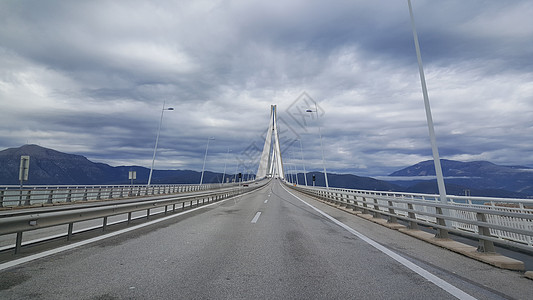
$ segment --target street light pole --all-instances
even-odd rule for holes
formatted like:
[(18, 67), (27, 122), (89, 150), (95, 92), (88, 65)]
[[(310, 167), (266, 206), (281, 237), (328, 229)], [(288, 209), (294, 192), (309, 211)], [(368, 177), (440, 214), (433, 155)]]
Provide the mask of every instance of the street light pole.
[(303, 170), (305, 182), (305, 186), (307, 186), (307, 181), (306, 174), (305, 163), (303, 153), (303, 149), (301, 139), (298, 139), (298, 140), (300, 144), (301, 156), (302, 160)]
[(154, 149), (152, 162), (150, 170), (149, 177), (147, 185), (148, 187), (151, 183), (152, 176), (155, 160), (156, 154), (160, 132), (162, 124), (163, 114), (165, 110), (169, 111), (173, 111), (175, 109), (171, 107), (165, 109), (165, 101), (164, 101), (162, 110), (157, 134), (156, 139), (155, 145)]
[[(436, 173), (439, 196), (441, 204), (446, 204), (447, 200), (446, 191), (443, 174), (437, 145), (429, 99), (423, 67), (419, 43), (415, 25), (413, 12), (411, 2), (412, 1), (408, 0), (408, 4), (416, 53), (419, 69), (420, 78), (424, 101), (427, 122), (435, 169)], [(442, 238), (448, 238), (448, 233), (445, 229), (438, 228), (436, 236)], [(448, 225), (444, 219), (436, 218), (439, 225)], [(442, 212), (447, 214), (447, 210)]]
[(229, 147), (228, 146), (228, 150), (225, 158), (224, 170), (223, 173), (222, 182), (220, 183), (224, 184), (225, 175), (227, 162), (227, 159), (229, 155), (230, 150), (231, 151)]
[[(322, 157), (323, 167), (323, 173), (324, 171), (326, 189), (329, 191), (329, 186), (328, 181), (326, 168), (324, 156), (324, 150), (322, 141), (321, 130), (320, 126), (318, 123), (318, 111), (316, 101), (315, 104), (315, 108), (314, 112), (316, 113), (318, 128), (320, 141)], [(305, 111), (308, 112), (313, 112), (313, 110), (309, 109)]]
[(208, 151), (209, 141), (216, 139), (213, 137), (208, 137), (207, 140), (206, 150), (205, 152), (203, 166), (201, 175), (200, 184), (201, 186), (203, 182), (203, 180), (205, 167), (206, 159)]

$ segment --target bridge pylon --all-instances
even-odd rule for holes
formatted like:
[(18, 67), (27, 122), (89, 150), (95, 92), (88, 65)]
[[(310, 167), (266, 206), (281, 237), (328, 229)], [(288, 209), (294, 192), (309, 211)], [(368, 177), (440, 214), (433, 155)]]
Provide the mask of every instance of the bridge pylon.
[[(279, 139), (277, 124), (277, 109), (276, 105), (271, 105), (271, 111), (269, 123), (269, 127), (266, 135), (265, 142), (262, 153), (257, 173), (257, 178), (274, 177), (278, 177), (284, 180), (284, 174)], [(274, 143), (271, 141), (274, 140)]]

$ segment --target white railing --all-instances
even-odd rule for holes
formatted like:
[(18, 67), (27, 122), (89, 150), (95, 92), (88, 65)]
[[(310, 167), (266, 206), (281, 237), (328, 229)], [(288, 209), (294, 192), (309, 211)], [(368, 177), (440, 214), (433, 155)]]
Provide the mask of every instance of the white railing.
[(390, 222), (395, 222), (398, 218), (409, 222), (409, 227), (416, 228), (420, 224), (432, 226), (446, 237), (448, 232), (454, 232), (479, 239), (480, 243), (478, 251), (492, 252), (494, 248), (493, 242), (515, 247), (533, 253), (533, 199), (520, 199), (458, 196), (448, 196), (445, 204), (441, 203), (438, 195), (375, 191), (335, 188), (296, 186), (290, 186), (300, 191), (337, 204), (372, 214), (376, 217), (387, 216)]
[(202, 191), (232, 186), (236, 183), (227, 183), (225, 184), (182, 184), (144, 185), (60, 185), (53, 186), (41, 185), (30, 185), (22, 187), (13, 185), (0, 186), (0, 207), (6, 207), (43, 205), (64, 202), (74, 202), (96, 200), (106, 200), (126, 198), (145, 196), (175, 194), (181, 193)]
[[(53, 193), (49, 194), (50, 190), (62, 190), (60, 199), (78, 199), (85, 200), (96, 196), (89, 193), (112, 196), (116, 194), (128, 192), (146, 193), (150, 195), (162, 194), (159, 196), (150, 196), (128, 201), (94, 203), (90, 205), (70, 205), (58, 207), (35, 207), (27, 209), (3, 211), (0, 220), (0, 235), (16, 233), (15, 253), (19, 252), (22, 245), (22, 232), (68, 224), (67, 241), (72, 237), (74, 223), (90, 220), (103, 218), (102, 228), (105, 229), (108, 224), (107, 217), (126, 214), (128, 225), (132, 219), (132, 212), (146, 211), (146, 217), (149, 218), (153, 209), (164, 207), (166, 215), (168, 207), (172, 207), (172, 211), (176, 211), (176, 205), (181, 205), (181, 209), (185, 209), (186, 201), (189, 208), (239, 195), (262, 187), (269, 182), (265, 180), (260, 180), (234, 184), (187, 185), (133, 186), (106, 186), (64, 187), (53, 189), (44, 189), (37, 187), (27, 190), (35, 192), (29, 196), (55, 195), (60, 193)], [(38, 200), (30, 199), (30, 201), (49, 201), (42, 199)], [(20, 189), (12, 189), (12, 191), (20, 191)], [(7, 200), (16, 202), (21, 200)], [(7, 197), (16, 197), (9, 194)], [(176, 194), (183, 191), (182, 195)]]

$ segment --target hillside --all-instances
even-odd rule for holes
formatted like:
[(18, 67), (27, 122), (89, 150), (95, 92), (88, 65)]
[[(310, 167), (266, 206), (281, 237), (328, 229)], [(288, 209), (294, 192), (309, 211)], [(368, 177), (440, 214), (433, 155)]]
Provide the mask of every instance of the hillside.
[[(533, 169), (522, 166), (504, 166), (498, 165), (485, 161), (463, 162), (442, 159), (441, 163), (446, 184), (457, 187), (449, 190), (465, 189), (469, 189), (472, 195), (484, 196), (497, 194), (503, 197), (516, 197), (533, 196)], [(432, 160), (428, 160), (400, 170), (390, 174), (389, 176), (400, 177), (409, 177), (410, 180), (404, 180), (400, 181), (392, 179), (389, 181), (406, 187), (408, 190), (417, 190), (435, 191), (425, 176), (435, 176), (435, 168)]]
[[(149, 172), (148, 168), (137, 166), (123, 166), (113, 167), (106, 164), (92, 162), (83, 156), (65, 153), (35, 145), (25, 145), (18, 148), (10, 148), (0, 152), (0, 185), (17, 185), (20, 159), (20, 155), (30, 155), (30, 169), (29, 180), (24, 184), (77, 185), (106, 184), (129, 184), (128, 173), (131, 169), (137, 172), (137, 179), (135, 183), (142, 184), (147, 183)], [(522, 198), (533, 197), (533, 169), (519, 166), (500, 166), (486, 161), (472, 162), (462, 162), (447, 160), (442, 160), (443, 171), (448, 195), (464, 195), (466, 189), (473, 196), (502, 197)], [(438, 194), (433, 161), (425, 161), (389, 174), (390, 179), (381, 180), (349, 174), (340, 174), (328, 173), (329, 186), (354, 189), (424, 193)], [(199, 183), (201, 172), (189, 170), (154, 170), (153, 174), (152, 183), (183, 183), (190, 184)], [(325, 186), (323, 172), (318, 172), (307, 172), (308, 185), (312, 185), (312, 175), (316, 176), (316, 186)], [(220, 182), (223, 174), (206, 171), (204, 175), (204, 183)], [(304, 178), (302, 172), (298, 176), (300, 185), (304, 183)]]
[[(95, 184), (129, 184), (128, 175), (130, 170), (138, 172), (136, 183), (147, 183), (149, 174), (149, 168), (137, 166), (123, 166), (113, 167), (106, 164), (92, 162), (83, 156), (64, 153), (35, 145), (25, 145), (18, 148), (10, 148), (0, 152), (0, 185), (19, 184), (18, 178), (20, 155), (30, 155), (30, 161), (29, 180), (24, 184), (46, 184), (63, 185), (84, 184), (88, 185)], [(185, 170), (154, 170), (153, 174), (152, 183), (198, 183), (201, 176), (200, 172)], [(220, 182), (222, 174), (210, 172), (204, 172), (204, 183)]]

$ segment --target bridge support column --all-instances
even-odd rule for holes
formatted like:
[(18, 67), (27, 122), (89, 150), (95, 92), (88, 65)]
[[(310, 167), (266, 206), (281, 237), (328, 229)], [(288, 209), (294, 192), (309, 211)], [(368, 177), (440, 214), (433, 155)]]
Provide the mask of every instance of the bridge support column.
[[(479, 243), (477, 249), (478, 252), (490, 253), (494, 253), (495, 251), (494, 244), (492, 241), (481, 239), (479, 239)], [(490, 230), (488, 227), (481, 226), (478, 226), (478, 231), (479, 235), (486, 236), (491, 237)], [(479, 213), (479, 211), (476, 215), (477, 220), (480, 222), (485, 222), (486, 224), (487, 220), (486, 215), (483, 213)]]

